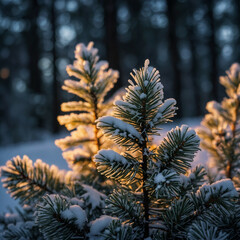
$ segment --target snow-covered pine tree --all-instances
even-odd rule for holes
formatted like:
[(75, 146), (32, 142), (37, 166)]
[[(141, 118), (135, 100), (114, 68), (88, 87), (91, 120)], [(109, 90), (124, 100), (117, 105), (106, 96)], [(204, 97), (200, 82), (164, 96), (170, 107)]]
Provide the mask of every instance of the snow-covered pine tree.
[(240, 65), (236, 63), (231, 66), (229, 71), (226, 71), (227, 75), (220, 77), (220, 82), (225, 88), (227, 96), (223, 99), (221, 103), (214, 101), (209, 102), (206, 107), (208, 112), (201, 123), (202, 127), (198, 129), (198, 133), (202, 140), (201, 143), (202, 148), (207, 150), (210, 154), (211, 158), (210, 166), (217, 167), (218, 171), (221, 171), (226, 177), (234, 180), (240, 187)]
[[(114, 116), (107, 116), (97, 119), (97, 127), (101, 129), (105, 135), (127, 149), (124, 153), (120, 154), (112, 150), (100, 150), (95, 156), (95, 161), (98, 171), (106, 176), (119, 182), (122, 186), (113, 192), (106, 201), (106, 213), (119, 219), (112, 221), (103, 233), (103, 239), (116, 239), (120, 240), (131, 239), (189, 239), (193, 240), (208, 239), (236, 239), (239, 233), (240, 221), (239, 208), (234, 204), (238, 194), (231, 180), (222, 180), (211, 185), (203, 184), (205, 172), (202, 167), (198, 167), (187, 174), (199, 145), (199, 139), (194, 130), (189, 129), (186, 125), (172, 129), (155, 149), (152, 145), (152, 137), (158, 134), (163, 124), (169, 121), (175, 115), (176, 103), (174, 99), (163, 100), (163, 87), (160, 81), (159, 73), (155, 68), (149, 67), (149, 61), (146, 59), (144, 67), (139, 70), (134, 70), (132, 75), (133, 81), (129, 80), (130, 85), (124, 98), (115, 102)], [(218, 226), (212, 219), (218, 219)]]
[[(85, 146), (63, 154), (74, 171), (59, 170), (55, 165), (50, 166), (38, 159), (34, 164), (26, 155), (22, 159), (18, 156), (7, 162), (6, 166), (1, 167), (1, 174), (3, 185), (14, 198), (19, 200), (24, 207), (18, 214), (13, 214), (7, 213), (0, 216), (0, 227), (3, 233), (0, 234), (0, 239), (43, 239), (69, 239), (81, 235), (81, 239), (84, 239), (85, 233), (89, 232), (90, 228), (86, 226), (97, 217), (101, 216), (106, 196), (80, 180), (80, 171), (86, 181), (92, 183), (96, 181), (97, 177), (94, 166), (91, 162), (91, 157), (103, 146), (109, 146), (110, 141), (104, 140), (102, 135), (96, 127), (95, 120), (109, 111), (113, 100), (103, 103), (104, 98), (110, 89), (112, 88), (118, 77), (118, 72), (108, 69), (108, 64), (104, 61), (99, 61), (97, 54), (97, 49), (93, 47), (93, 43), (91, 42), (86, 46), (82, 44), (77, 45), (75, 53), (76, 60), (73, 65), (67, 67), (68, 74), (78, 78), (82, 81), (66, 80), (63, 88), (81, 98), (81, 101), (62, 104), (62, 111), (79, 111), (79, 114), (72, 114), (59, 117), (59, 122), (65, 125), (69, 130), (77, 128), (69, 137), (56, 141), (57, 145), (64, 149), (81, 144)], [(36, 209), (37, 202), (37, 224), (35, 223), (33, 214)], [(107, 217), (108, 221), (112, 218)]]
[(64, 112), (77, 112), (57, 117), (60, 125), (64, 125), (69, 131), (73, 130), (70, 135), (62, 139), (56, 140), (55, 144), (63, 150), (68, 150), (63, 152), (63, 157), (67, 160), (69, 167), (74, 169), (75, 172), (78, 172), (82, 179), (90, 184), (99, 183), (99, 175), (96, 170), (95, 164), (93, 163), (92, 158), (100, 149), (108, 147), (113, 147), (113, 143), (110, 141), (105, 139), (101, 132), (96, 128), (96, 124), (95, 122), (98, 118), (108, 114), (112, 107), (114, 98), (113, 98), (104, 103), (104, 99), (107, 93), (112, 89), (118, 78), (118, 71), (113, 70), (108, 68), (108, 61), (99, 61), (98, 50), (93, 47), (93, 42), (91, 42), (86, 46), (81, 43), (76, 46), (74, 64), (67, 66), (67, 74), (76, 78), (79, 80), (65, 80), (64, 84), (62, 88), (78, 97), (80, 101), (74, 101), (63, 103), (60, 108)]
[[(34, 164), (26, 155), (22, 159), (18, 156), (7, 162), (6, 166), (1, 168), (1, 173), (3, 185), (6, 188), (13, 198), (18, 199), (23, 206), (23, 210), (17, 214), (6, 214), (0, 216), (0, 226), (3, 231), (0, 235), (0, 239), (61, 239), (70, 239), (77, 236), (84, 240), (85, 233), (90, 231), (88, 225), (90, 223), (102, 214), (102, 210), (105, 205), (104, 200), (106, 196), (90, 186), (76, 180), (77, 178), (76, 174), (72, 171), (59, 170), (55, 165), (50, 166), (38, 159)], [(36, 209), (35, 218), (33, 214)]]

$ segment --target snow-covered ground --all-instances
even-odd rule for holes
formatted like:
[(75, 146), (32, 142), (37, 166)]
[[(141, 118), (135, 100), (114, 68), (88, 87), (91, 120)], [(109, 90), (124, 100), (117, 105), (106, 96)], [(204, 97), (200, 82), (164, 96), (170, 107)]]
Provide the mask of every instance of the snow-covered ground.
[[(20, 144), (4, 147), (0, 147), (0, 166), (5, 165), (6, 161), (11, 159), (13, 157), (19, 155), (21, 156), (26, 155), (34, 161), (37, 159), (41, 159), (45, 162), (49, 164), (53, 164), (57, 165), (61, 169), (68, 169), (67, 163), (65, 161), (62, 156), (62, 151), (57, 147), (56, 147), (54, 143), (55, 139), (60, 138), (59, 136), (54, 136), (46, 140)], [(200, 117), (195, 119), (184, 119), (180, 121), (168, 124), (164, 126), (162, 132), (161, 137), (159, 137), (155, 140), (156, 144), (161, 138), (165, 136), (167, 132), (176, 126), (180, 126), (182, 124), (186, 124), (195, 129), (195, 128), (199, 126), (201, 121)], [(10, 197), (6, 192), (6, 190), (0, 185), (0, 213), (8, 211), (8, 207), (14, 208), (14, 206), (17, 206), (17, 202)], [(206, 152), (202, 150), (203, 151), (199, 151), (193, 163), (193, 167), (199, 164), (205, 164), (207, 161), (207, 156)]]

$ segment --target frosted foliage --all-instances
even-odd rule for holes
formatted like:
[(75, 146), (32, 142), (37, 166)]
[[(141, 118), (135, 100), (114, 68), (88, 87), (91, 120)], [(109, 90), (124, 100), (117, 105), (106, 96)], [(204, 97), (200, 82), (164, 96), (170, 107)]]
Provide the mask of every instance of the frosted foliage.
[(211, 101), (207, 103), (206, 109), (210, 112), (214, 114), (219, 115), (219, 111), (221, 111), (221, 106), (218, 102), (214, 101)]
[(85, 149), (81, 148), (77, 148), (72, 151), (67, 151), (63, 153), (63, 157), (69, 162), (71, 163), (72, 162), (76, 160), (77, 159), (83, 158), (84, 159), (88, 159), (90, 157), (90, 153)]
[[(83, 170), (86, 164), (90, 166), (90, 164), (89, 162), (91, 158), (89, 151), (87, 151), (87, 149), (80, 148), (76, 148), (76, 149), (63, 152), (63, 158), (67, 161), (69, 168), (73, 169), (74, 172), (81, 172), (81, 173), (83, 176), (87, 174), (90, 174), (85, 170), (84, 172)], [(93, 146), (91, 145), (93, 148), (97, 148), (93, 145)]]
[[(148, 123), (153, 126), (161, 124), (169, 121), (168, 120), (166, 117), (167, 114), (172, 113), (174, 116), (174, 113), (177, 108), (175, 107), (176, 103), (176, 100), (171, 98), (170, 99), (166, 99), (162, 105), (161, 104), (156, 114), (152, 120), (152, 121)], [(162, 120), (164, 121), (161, 121)]]
[(175, 171), (166, 169), (161, 172), (157, 174), (154, 178), (155, 189), (157, 198), (163, 198), (161, 197), (167, 198), (175, 196), (179, 190), (179, 183), (180, 179), (178, 174)]
[(105, 205), (104, 200), (106, 199), (106, 195), (105, 195), (102, 193), (101, 193), (92, 187), (87, 185), (83, 184), (83, 188), (87, 192), (82, 195), (82, 198), (86, 201), (87, 205), (89, 205), (91, 206), (91, 210), (93, 210), (98, 207), (101, 208), (103, 208)]
[(77, 205), (81, 207), (84, 207), (84, 201), (83, 200), (76, 197), (74, 197), (70, 199), (71, 204), (73, 205)]
[[(146, 60), (143, 68), (139, 70), (134, 69), (131, 75), (134, 80), (129, 80), (130, 85), (126, 89), (126, 93), (122, 100), (115, 101), (116, 111), (115, 116), (126, 122), (132, 124), (132, 122), (134, 126), (138, 131), (141, 127), (141, 123), (145, 120), (149, 126), (149, 133), (152, 131), (150, 129), (155, 128), (160, 124), (167, 121), (174, 115), (175, 108), (170, 109), (175, 103), (172, 102), (171, 105), (165, 106), (162, 105), (163, 101), (163, 86), (160, 80), (160, 76), (158, 71), (154, 68), (149, 66), (149, 60)], [(142, 105), (146, 106), (146, 112), (145, 116), (143, 116)], [(160, 119), (165, 119), (160, 123)], [(158, 109), (162, 106), (162, 110)]]
[(144, 93), (141, 93), (140, 95), (140, 99), (144, 99), (148, 96)]
[(235, 64), (231, 64), (233, 65), (231, 66), (229, 71), (227, 71), (228, 74), (230, 78), (238, 78), (240, 73), (240, 64), (236, 63), (233, 63)]
[(233, 178), (236, 174), (237, 169), (240, 168), (240, 160), (239, 156), (240, 152), (240, 139), (239, 135), (240, 111), (240, 66), (238, 63), (234, 63), (230, 68), (229, 71), (226, 71), (227, 75), (220, 77), (220, 82), (225, 88), (226, 92), (228, 96), (223, 99), (220, 103), (213, 101), (209, 102), (206, 107), (208, 114), (206, 114), (201, 124), (203, 126), (198, 129), (198, 133), (202, 140), (201, 147), (207, 150), (210, 154), (210, 158), (209, 167), (213, 166), (218, 168), (225, 176), (229, 178)]
[[(98, 218), (92, 222), (91, 221), (90, 234), (91, 237), (96, 236), (102, 233), (103, 230), (107, 228), (110, 223), (114, 220), (117, 220), (117, 218), (105, 215), (104, 215), (99, 218)], [(99, 240), (99, 235), (98, 238)]]
[(170, 99), (167, 99), (163, 102), (165, 103), (160, 106), (160, 110), (158, 110), (162, 112), (165, 111), (165, 109), (171, 105), (175, 105), (176, 104), (176, 100), (172, 98), (168, 98)]
[(68, 136), (62, 139), (59, 139), (55, 141), (55, 144), (63, 150), (65, 150), (71, 147), (78, 146), (81, 144), (83, 144), (85, 141), (88, 145), (90, 144), (92, 148), (96, 145), (88, 141), (94, 139), (94, 136), (93, 131), (91, 127), (86, 127), (80, 126), (76, 128), (78, 129), (76, 130), (71, 132), (71, 136)]
[(123, 164), (123, 165), (127, 165), (128, 163), (126, 159), (121, 155), (112, 150), (100, 150), (96, 156), (95, 154), (95, 158), (94, 161), (97, 162), (102, 161), (103, 157), (104, 158), (111, 162), (119, 162)]
[(140, 142), (142, 138), (139, 132), (131, 125), (119, 119), (109, 116), (104, 116), (106, 117), (102, 117), (97, 120), (97, 127), (102, 129), (104, 133), (108, 133), (108, 129), (104, 127), (108, 127), (111, 126), (116, 129), (114, 134), (116, 135), (120, 135), (120, 134), (124, 135), (133, 139), (136, 138), (140, 140)]
[[(102, 117), (97, 122), (97, 127), (101, 129), (105, 135), (112, 137), (116, 143), (127, 148), (122, 155), (110, 150), (100, 150), (95, 156), (94, 160), (99, 172), (109, 178), (118, 181), (121, 186), (121, 190), (113, 192), (106, 201), (107, 205), (106, 212), (111, 214), (119, 218), (120, 223), (112, 222), (104, 234), (109, 237), (115, 234), (115, 230), (124, 233), (128, 236), (127, 232), (136, 233), (136, 237), (130, 234), (129, 239), (151, 239), (150, 236), (155, 239), (163, 239), (178, 238), (179, 236), (171, 231), (174, 227), (168, 227), (168, 222), (164, 217), (165, 211), (171, 211), (171, 203), (177, 201), (181, 206), (182, 196), (182, 182), (180, 178), (180, 174), (185, 174), (189, 168), (195, 154), (199, 149), (199, 139), (194, 130), (185, 125), (180, 128), (178, 127), (169, 132), (158, 147), (152, 145), (152, 136), (159, 134), (160, 125), (169, 121), (175, 114), (176, 106), (176, 101), (172, 98), (163, 101), (163, 87), (160, 81), (160, 77), (159, 73), (155, 68), (149, 67), (149, 60), (146, 60), (143, 68), (139, 70), (134, 69), (131, 75), (133, 79), (129, 81), (130, 85), (123, 99), (115, 101), (115, 105), (113, 117)], [(176, 209), (170, 219), (177, 226), (179, 219), (188, 219), (184, 214), (188, 210)], [(159, 235), (153, 236), (155, 229), (166, 232), (166, 238)], [(141, 141), (135, 141), (135, 139), (130, 137), (130, 133)], [(119, 227), (121, 223), (129, 224), (129, 229), (127, 225)], [(122, 138), (118, 137), (122, 133)], [(185, 200), (190, 203), (189, 199)]]
[[(99, 57), (97, 54), (98, 50), (95, 48), (93, 48), (93, 42), (90, 42), (87, 47), (85, 45), (81, 43), (76, 46), (75, 55), (76, 60), (73, 65), (71, 65), (67, 66), (67, 71), (69, 75), (70, 76), (74, 76), (81, 79), (82, 80), (86, 83), (96, 83), (105, 82), (108, 84), (104, 84), (105, 88), (106, 89), (102, 89), (103, 93), (108, 92), (113, 86), (119, 76), (118, 71), (113, 71), (112, 69), (108, 69), (108, 62), (106, 61), (99, 61)], [(97, 75), (93, 77), (93, 76), (96, 72), (98, 74)], [(97, 86), (101, 86), (101, 83), (100, 85)], [(92, 86), (87, 86), (90, 87)]]
[[(40, 185), (48, 184), (48, 175), (54, 176), (54, 179), (52, 176), (52, 180), (51, 184), (57, 184), (53, 182), (55, 181), (62, 185), (62, 184), (70, 182), (73, 174), (69, 171), (63, 170), (59, 170), (59, 169), (56, 165), (52, 165), (50, 166), (39, 159), (38, 158), (34, 164), (33, 164), (32, 160), (30, 160), (25, 154), (21, 160), (20, 156), (15, 157), (11, 160), (7, 161), (6, 166), (1, 167), (1, 172), (5, 172), (10, 173), (16, 175), (24, 174), (25, 171), (26, 176), (28, 179), (28, 181), (32, 181), (38, 183), (38, 181)], [(24, 180), (23, 178), (21, 182), (16, 180), (15, 185), (24, 189), (23, 186), (25, 186)], [(6, 185), (9, 179), (2, 179), (3, 184), (6, 188)]]
[[(83, 178), (88, 179), (87, 181), (98, 182), (97, 178), (99, 178), (95, 165), (92, 162), (92, 158), (97, 151), (103, 147), (110, 146), (116, 148), (109, 139), (102, 137), (102, 132), (96, 128), (96, 124), (95, 121), (100, 117), (104, 116), (106, 113), (111, 114), (111, 109), (113, 105), (113, 99), (111, 98), (104, 102), (106, 95), (116, 82), (119, 76), (119, 72), (109, 68), (109, 65), (107, 61), (99, 61), (98, 50), (93, 46), (93, 42), (91, 42), (87, 45), (81, 43), (76, 46), (74, 65), (67, 65), (67, 72), (69, 76), (73, 76), (77, 78), (77, 80), (73, 80), (69, 79), (64, 81), (63, 89), (79, 97), (79, 101), (73, 101), (61, 104), (62, 111), (71, 113), (57, 117), (60, 125), (64, 125), (69, 131), (72, 131), (70, 136), (55, 141), (56, 145), (66, 152), (62, 153), (69, 165), (75, 172), (81, 173), (78, 179)], [(88, 177), (90, 173), (94, 174), (89, 178)], [(75, 149), (79, 146), (79, 150)], [(102, 178), (100, 182), (104, 181)]]
[(58, 120), (60, 124), (60, 125), (64, 125), (66, 126), (68, 130), (72, 130), (76, 128), (81, 125), (89, 125), (94, 123), (94, 118), (91, 114), (85, 113), (78, 114), (72, 113), (69, 115), (60, 116), (59, 115)]
[(2, 217), (1, 215), (0, 218), (1, 220), (4, 216), (4, 220), (6, 224), (17, 222), (21, 220), (20, 216), (15, 213), (4, 213), (6, 214)]
[(78, 205), (73, 205), (68, 208), (70, 209), (67, 209), (61, 212), (61, 216), (65, 219), (68, 220), (73, 220), (75, 225), (77, 225), (80, 230), (82, 230), (87, 220), (87, 217), (85, 211)]
[(221, 196), (225, 198), (235, 198), (239, 197), (239, 193), (236, 190), (234, 186), (232, 181), (229, 179), (222, 179), (210, 185), (208, 184), (203, 185), (197, 192), (197, 196), (201, 196), (200, 195), (203, 191), (205, 195), (205, 199), (203, 200), (207, 201), (209, 200), (212, 193), (216, 193), (221, 192)]
[(161, 174), (163, 173), (158, 173), (154, 178), (154, 182), (158, 184), (159, 183), (165, 182), (166, 180), (166, 178)]
[(195, 224), (194, 222), (190, 228), (188, 235), (188, 239), (191, 240), (204, 240), (202, 239), (211, 240), (229, 240), (229, 235), (226, 233), (221, 231), (220, 232), (218, 228), (214, 226), (210, 226), (209, 224), (202, 221), (196, 223)]
[[(125, 95), (122, 100), (115, 101), (115, 106), (116, 111), (114, 116), (132, 125), (139, 131), (141, 130), (141, 127), (144, 121), (147, 121), (143, 124), (147, 125), (147, 133), (153, 135), (157, 133), (161, 124), (171, 121), (170, 119), (175, 115), (176, 106), (176, 101), (173, 99), (168, 99), (163, 102), (164, 95), (163, 92), (163, 86), (160, 80), (160, 76), (158, 71), (154, 68), (149, 66), (149, 62), (148, 58), (145, 62), (144, 67), (139, 70), (134, 69), (131, 75), (134, 80), (128, 80), (130, 84)], [(146, 107), (145, 112), (143, 112), (143, 107)]]
[(93, 47), (94, 43), (93, 42), (89, 42), (89, 43), (86, 47), (83, 43), (77, 44), (75, 52), (75, 58), (78, 59), (82, 59), (87, 58), (91, 56), (96, 56), (97, 52), (98, 54), (98, 49), (94, 48)]

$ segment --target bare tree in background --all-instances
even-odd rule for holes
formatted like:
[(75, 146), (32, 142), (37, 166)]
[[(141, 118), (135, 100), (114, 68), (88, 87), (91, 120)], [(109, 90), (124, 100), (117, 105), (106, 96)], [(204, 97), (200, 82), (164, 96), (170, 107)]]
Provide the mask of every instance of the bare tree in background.
[(236, 15), (235, 13), (236, 19), (236, 24), (238, 27), (238, 36), (237, 43), (238, 43), (236, 47), (238, 48), (236, 50), (238, 51), (237, 58), (237, 62), (239, 62), (240, 64), (240, 44), (239, 46), (240, 38), (240, 2), (239, 0), (235, 0), (236, 8)]
[(29, 6), (27, 11), (26, 16), (29, 26), (29, 28), (25, 35), (26, 37), (26, 48), (27, 46), (29, 60), (28, 61), (30, 76), (30, 80), (29, 85), (31, 90), (35, 93), (41, 93), (42, 88), (41, 83), (41, 78), (40, 71), (38, 66), (38, 62), (40, 57), (39, 49), (40, 45), (39, 42), (38, 29), (37, 20), (39, 12), (39, 5), (37, 0), (30, 0), (29, 2)]
[(57, 116), (58, 116), (60, 112), (59, 101), (59, 85), (57, 77), (57, 71), (56, 62), (57, 58), (56, 47), (56, 16), (55, 1), (53, 0), (51, 2), (50, 10), (50, 14), (52, 33), (52, 54), (53, 72), (52, 78), (53, 76), (52, 94), (53, 92), (52, 99), (52, 109), (53, 113), (52, 126), (52, 130), (54, 133), (58, 132), (59, 128), (59, 125), (57, 120)]
[(197, 37), (195, 31), (195, 27), (194, 18), (193, 16), (195, 7), (193, 2), (194, 1), (190, 0), (188, 2), (188, 16), (187, 20), (188, 36), (191, 53), (191, 68), (190, 73), (193, 85), (193, 89), (195, 105), (195, 115), (200, 116), (201, 114), (201, 93), (199, 89), (199, 80), (197, 72), (198, 71), (197, 67), (198, 63), (196, 48), (197, 41)]
[(214, 15), (213, 11), (214, 5), (214, 0), (205, 0), (208, 10), (207, 11), (207, 16), (209, 24), (210, 31), (208, 32), (210, 33), (209, 40), (209, 46), (210, 52), (209, 50), (210, 65), (210, 69), (209, 67), (210, 73), (210, 79), (212, 87), (211, 92), (211, 98), (215, 99), (216, 101), (218, 98), (218, 77), (217, 58), (218, 58), (216, 42), (215, 31), (216, 31), (215, 26)]
[[(104, 16), (105, 36), (105, 45), (106, 47), (107, 59), (111, 68), (115, 69), (120, 71), (119, 56), (119, 52), (117, 32), (117, 1), (115, 0), (102, 0), (103, 7), (104, 11)], [(121, 75), (120, 73), (120, 78), (116, 84), (116, 88), (118, 88), (122, 87)]]
[[(40, 38), (38, 30), (38, 25), (37, 21), (39, 14), (40, 7), (38, 1), (36, 0), (29, 0), (28, 3), (28, 7), (26, 11), (26, 13), (24, 17), (28, 23), (29, 27), (24, 33), (24, 37), (26, 45), (28, 57), (29, 82), (29, 87), (30, 91), (34, 94), (41, 95), (43, 90), (41, 74), (41, 72), (39, 68), (40, 51)], [(32, 114), (36, 120), (37, 126), (38, 127), (42, 128), (44, 124), (44, 121), (42, 117), (39, 113), (38, 113), (36, 105), (32, 110)]]
[(181, 76), (180, 63), (180, 58), (178, 48), (178, 42), (176, 32), (176, 20), (177, 22), (176, 15), (177, 17), (176, 10), (176, 1), (172, 0), (167, 0), (167, 10), (168, 24), (169, 22), (168, 29), (169, 50), (169, 52), (172, 66), (173, 70), (173, 82), (174, 90), (173, 88), (174, 98), (176, 99), (179, 110), (178, 111), (178, 117), (181, 118), (182, 116), (181, 96), (182, 88), (181, 82), (182, 82)]

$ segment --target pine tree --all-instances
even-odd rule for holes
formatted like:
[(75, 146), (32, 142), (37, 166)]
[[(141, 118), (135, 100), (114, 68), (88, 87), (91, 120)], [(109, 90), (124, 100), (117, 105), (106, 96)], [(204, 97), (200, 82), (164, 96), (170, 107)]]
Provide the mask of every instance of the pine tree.
[(236, 63), (231, 66), (229, 71), (226, 72), (227, 76), (220, 77), (220, 82), (225, 88), (227, 96), (223, 99), (221, 103), (214, 101), (209, 102), (206, 107), (208, 113), (204, 118), (202, 122), (202, 128), (198, 129), (198, 133), (202, 140), (201, 146), (209, 152), (211, 157), (211, 166), (215, 166), (220, 171), (228, 178), (234, 179), (236, 183), (240, 186), (240, 151), (239, 153), (240, 145), (240, 76), (240, 65)]
[[(19, 214), (8, 214), (0, 216), (0, 223), (1, 227), (4, 231), (2, 237), (5, 239), (19, 239), (23, 237), (31, 239), (58, 239), (69, 239), (81, 235), (81, 239), (90, 229), (87, 225), (101, 215), (104, 204), (105, 195), (85, 183), (90, 183), (94, 185), (100, 185), (97, 172), (91, 161), (92, 156), (103, 146), (108, 147), (111, 143), (104, 138), (101, 133), (96, 127), (95, 120), (106, 113), (109, 113), (113, 100), (109, 100), (103, 104), (105, 96), (117, 80), (118, 76), (118, 72), (108, 68), (108, 63), (105, 61), (99, 61), (97, 54), (98, 50), (93, 47), (93, 43), (91, 42), (86, 46), (82, 44), (77, 45), (75, 53), (76, 59), (73, 66), (68, 66), (67, 70), (70, 76), (75, 76), (81, 81), (67, 80), (62, 88), (80, 97), (81, 101), (70, 102), (62, 104), (62, 111), (78, 111), (80, 114), (72, 114), (58, 117), (60, 124), (64, 125), (70, 130), (77, 128), (70, 136), (56, 141), (57, 145), (64, 149), (77, 146), (81, 143), (81, 147), (63, 153), (73, 171), (60, 170), (54, 165), (50, 166), (38, 159), (34, 164), (26, 155), (22, 158), (18, 156), (7, 162), (5, 166), (1, 168), (1, 173), (3, 185), (6, 188), (13, 198), (18, 199), (23, 206), (29, 205), (29, 211), (19, 211)], [(36, 223), (34, 223), (34, 210), (36, 217)], [(79, 213), (81, 220), (75, 212)]]
[[(3, 239), (20, 239), (29, 235), (29, 239), (41, 239), (41, 235), (46, 239), (71, 239), (71, 237), (82, 236), (88, 231), (87, 224), (101, 216), (103, 209), (105, 205), (104, 201), (106, 196), (90, 186), (78, 181), (76, 174), (72, 171), (59, 170), (55, 165), (50, 166), (38, 159), (34, 164), (26, 155), (22, 159), (18, 156), (7, 162), (6, 166), (1, 168), (1, 173), (3, 185), (6, 188), (13, 198), (18, 199), (22, 205), (28, 204), (29, 208), (28, 211), (23, 211), (18, 215), (7, 214), (0, 217), (0, 224), (3, 229)], [(81, 225), (78, 223), (82, 219)]]
[[(232, 220), (239, 228), (239, 213), (234, 213), (237, 208), (235, 202), (238, 194), (230, 180), (224, 180), (211, 184), (203, 184), (205, 172), (201, 166), (187, 173), (199, 145), (199, 139), (195, 132), (185, 125), (172, 129), (155, 149), (152, 145), (152, 137), (158, 134), (162, 124), (170, 121), (175, 114), (176, 108), (176, 101), (172, 99), (163, 100), (163, 89), (158, 72), (155, 68), (149, 67), (149, 61), (146, 59), (144, 67), (139, 70), (134, 70), (132, 75), (133, 81), (129, 80), (130, 85), (124, 98), (115, 102), (114, 116), (107, 116), (97, 119), (97, 127), (101, 129), (105, 135), (127, 149), (124, 153), (120, 154), (112, 150), (100, 150), (95, 156), (95, 160), (98, 171), (106, 176), (119, 182), (122, 186), (113, 192), (106, 201), (106, 212), (119, 220), (113, 220), (103, 234), (104, 239), (146, 239), (150, 237), (154, 239), (214, 239), (230, 239), (236, 234), (231, 232), (234, 228), (229, 224), (222, 221), (227, 217), (232, 216)], [(210, 219), (219, 216), (219, 227)]]
[[(206, 171), (200, 166), (190, 170), (191, 163), (199, 146), (199, 139), (195, 132), (185, 125), (171, 129), (157, 147), (152, 144), (152, 138), (160, 133), (163, 124), (170, 121), (175, 114), (176, 108), (176, 101), (172, 99), (163, 100), (163, 87), (157, 70), (148, 66), (150, 61), (146, 60), (144, 67), (132, 74), (133, 80), (129, 80), (130, 84), (124, 99), (115, 101), (114, 116), (101, 116), (94, 124), (91, 113), (87, 111), (78, 115), (62, 117), (64, 123), (70, 130), (84, 123), (88, 126), (90, 118), (96, 135), (91, 144), (97, 148), (97, 136), (101, 143), (105, 137), (107, 144), (111, 149), (105, 150), (102, 143), (94, 159), (98, 171), (106, 177), (119, 183), (108, 197), (103, 193), (79, 180), (79, 171), (64, 171), (38, 160), (34, 163), (26, 156), (12, 158), (1, 170), (2, 182), (14, 198), (18, 199), (23, 206), (23, 210), (15, 214), (0, 215), (0, 226), (3, 231), (0, 235), (0, 239), (45, 239), (49, 240), (62, 239), (87, 239), (91, 240), (102, 239), (128, 240), (149, 239), (161, 240), (184, 239), (196, 240), (203, 239), (230, 239), (237, 240), (240, 234), (240, 214), (239, 195), (230, 179), (224, 179), (210, 184), (205, 182)], [(110, 139), (119, 145), (124, 153), (114, 151), (115, 145), (110, 146)], [(70, 142), (73, 147), (76, 137), (61, 140), (62, 144)], [(76, 94), (75, 87), (80, 90), (79, 82), (75, 83), (70, 81), (75, 90), (69, 89)], [(81, 45), (82, 53), (87, 49), (93, 51), (92, 47)], [(101, 107), (103, 99), (102, 91), (98, 98)], [(72, 110), (78, 103), (69, 104)]]
[(74, 64), (67, 66), (67, 74), (76, 78), (79, 80), (65, 80), (64, 84), (62, 88), (80, 98), (79, 101), (74, 101), (63, 103), (60, 108), (64, 112), (78, 112), (57, 117), (60, 125), (64, 125), (70, 132), (72, 129), (71, 135), (59, 140), (56, 140), (56, 145), (60, 147), (64, 151), (63, 156), (67, 161), (70, 167), (72, 168), (81, 175), (81, 179), (85, 178), (85, 182), (87, 181), (91, 184), (100, 182), (99, 175), (96, 170), (94, 163), (92, 162), (92, 158), (98, 150), (109, 147), (113, 147), (112, 142), (106, 140), (99, 129), (97, 129), (95, 121), (100, 117), (110, 113), (114, 98), (104, 102), (104, 99), (109, 91), (112, 89), (118, 78), (118, 72), (108, 68), (108, 61), (99, 61), (98, 50), (93, 47), (93, 42), (89, 42), (88, 47), (81, 43), (76, 46)]

